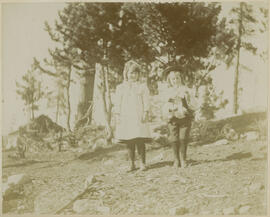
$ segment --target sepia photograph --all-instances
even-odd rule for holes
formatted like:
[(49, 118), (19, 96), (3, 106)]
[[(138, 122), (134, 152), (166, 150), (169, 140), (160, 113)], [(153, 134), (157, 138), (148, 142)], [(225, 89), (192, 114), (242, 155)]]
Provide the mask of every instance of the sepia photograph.
[(1, 199), (3, 215), (182, 215), (248, 215), (265, 216), (269, 214), (268, 154), (269, 30), (269, 1), (185, 1), (55, 2), (7, 2), (1, 2), (1, 140), (2, 168)]

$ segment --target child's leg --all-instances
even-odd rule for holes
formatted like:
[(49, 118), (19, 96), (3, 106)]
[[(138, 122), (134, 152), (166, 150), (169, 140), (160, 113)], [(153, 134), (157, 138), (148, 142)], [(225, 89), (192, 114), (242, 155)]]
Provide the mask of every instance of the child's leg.
[(131, 143), (127, 144), (128, 151), (131, 162), (130, 171), (135, 170), (135, 145), (134, 143)]
[(187, 148), (189, 141), (191, 126), (191, 121), (190, 123), (187, 127), (187, 129), (185, 135), (184, 141), (185, 145), (184, 158), (185, 159), (186, 159), (187, 153)]
[(141, 161), (140, 168), (141, 170), (145, 170), (146, 169), (146, 165), (145, 164), (146, 160), (144, 159), (146, 159), (145, 148), (146, 150), (145, 143), (137, 143), (137, 149), (139, 156), (140, 154)]
[(174, 167), (179, 167), (180, 165), (179, 148), (179, 126), (175, 123), (170, 123), (168, 124), (169, 132), (169, 141), (171, 144), (173, 150), (174, 158)]
[(191, 128), (190, 123), (188, 126), (182, 127), (179, 129), (180, 150), (180, 157), (181, 165), (183, 168), (186, 167), (186, 157), (188, 141), (189, 137), (190, 129)]

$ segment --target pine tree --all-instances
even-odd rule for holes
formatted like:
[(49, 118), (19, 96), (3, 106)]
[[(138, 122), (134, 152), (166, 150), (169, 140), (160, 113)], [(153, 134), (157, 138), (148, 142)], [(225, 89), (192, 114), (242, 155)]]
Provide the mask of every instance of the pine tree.
[[(75, 69), (83, 76), (93, 72), (93, 69), (97, 63), (102, 65), (102, 69), (104, 81), (101, 90), (106, 96), (103, 100), (105, 114), (107, 121), (106, 126), (110, 125), (111, 108), (110, 91), (116, 84), (112, 81), (115, 73), (122, 74), (122, 70), (125, 62), (131, 58), (141, 61), (146, 61), (150, 62), (152, 57), (150, 47), (144, 42), (144, 38), (141, 36), (142, 30), (137, 26), (132, 14), (121, 15), (122, 8), (122, 3), (72, 3), (67, 5), (63, 10), (59, 12), (59, 18), (55, 23), (54, 29), (46, 23), (46, 28), (52, 39), (60, 44), (66, 49), (62, 51), (66, 54), (63, 56), (68, 56), (75, 51), (76, 56), (72, 56), (70, 64)], [(81, 110), (87, 110), (87, 108)]]
[(173, 69), (181, 71), (183, 78), (186, 78), (188, 83), (199, 86), (210, 79), (206, 78), (210, 72), (215, 69), (218, 64), (218, 60), (222, 60), (224, 55), (229, 52), (230, 46), (231, 32), (225, 26), (225, 20), (219, 20), (218, 16), (221, 10), (221, 5), (217, 3), (139, 3), (135, 4), (129, 3), (124, 3), (124, 10), (128, 11), (136, 16), (137, 22), (141, 29), (143, 29), (143, 36), (145, 40), (152, 48), (156, 52), (155, 59), (161, 63), (164, 68), (172, 67)]
[(56, 108), (55, 117), (55, 122), (58, 123), (59, 118), (62, 114), (66, 115), (66, 98), (64, 93), (65, 87), (65, 86), (62, 79), (58, 78), (55, 78), (55, 87), (52, 91), (48, 92), (47, 97), (48, 102), (47, 104), (49, 108)]
[(26, 107), (30, 110), (31, 114), (31, 119), (32, 121), (35, 117), (35, 111), (39, 109), (39, 107), (38, 102), (44, 97), (45, 93), (41, 85), (41, 81), (40, 81), (36, 78), (36, 76), (34, 68), (29, 69), (26, 74), (22, 76), (22, 81), (21, 83), (16, 81), (16, 85), (17, 89), (16, 91), (18, 95), (20, 95), (25, 104)]
[(234, 84), (234, 92), (233, 113), (237, 114), (239, 107), (239, 86), (238, 88), (239, 80), (239, 73), (241, 66), (241, 53), (243, 49), (247, 51), (252, 52), (255, 56), (257, 49), (251, 42), (247, 39), (255, 34), (255, 26), (258, 22), (253, 12), (253, 6), (245, 2), (240, 2), (238, 6), (239, 7), (235, 7), (231, 10), (231, 14), (235, 16), (235, 18), (231, 19), (230, 22), (235, 35), (234, 40), (234, 46), (232, 50), (232, 54), (227, 64), (231, 64), (232, 60), (236, 59), (235, 73)]
[(75, 51), (73, 50), (68, 47), (61, 49), (57, 48), (54, 50), (49, 50), (49, 52), (51, 57), (51, 61), (46, 59), (45, 60), (46, 65), (55, 68), (54, 72), (42, 67), (39, 61), (35, 59), (34, 60), (33, 66), (38, 69), (42, 73), (44, 73), (54, 77), (61, 80), (62, 81), (66, 91), (67, 113), (67, 128), (70, 132), (71, 131), (70, 122), (71, 111), (70, 98), (70, 87), (72, 80), (71, 81), (71, 76), (73, 64), (77, 60)]

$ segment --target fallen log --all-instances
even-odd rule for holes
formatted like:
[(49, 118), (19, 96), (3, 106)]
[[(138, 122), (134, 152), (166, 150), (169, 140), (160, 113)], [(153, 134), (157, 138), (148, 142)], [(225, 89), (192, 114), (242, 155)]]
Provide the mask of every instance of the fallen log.
[(87, 188), (76, 196), (70, 201), (65, 205), (55, 212), (54, 214), (60, 214), (67, 208), (73, 204), (74, 202), (82, 197), (87, 193), (92, 192), (90, 191), (94, 191), (97, 189), (94, 187), (89, 187), (91, 188)]

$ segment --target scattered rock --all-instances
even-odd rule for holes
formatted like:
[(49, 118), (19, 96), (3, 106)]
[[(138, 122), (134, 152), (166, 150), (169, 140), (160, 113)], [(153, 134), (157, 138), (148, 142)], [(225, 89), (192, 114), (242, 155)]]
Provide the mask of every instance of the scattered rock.
[(80, 146), (80, 147), (84, 145), (85, 143), (85, 141), (83, 139), (78, 141), (78, 146)]
[(101, 172), (94, 174), (98, 177), (99, 175), (99, 177), (104, 176), (102, 177), (106, 176), (106, 174), (102, 172)]
[(104, 165), (109, 166), (107, 165), (111, 165), (115, 162), (112, 160), (108, 160), (104, 162)]
[(213, 211), (215, 212), (212, 214), (216, 215), (220, 215), (224, 213), (223, 212), (221, 209), (217, 209)]
[(234, 170), (230, 170), (230, 172), (233, 176), (234, 175), (238, 174), (238, 171)]
[(81, 200), (77, 200), (73, 205), (73, 211), (77, 213), (84, 213), (89, 209), (90, 201), (87, 199), (83, 199)]
[(146, 180), (147, 182), (151, 182), (154, 181), (154, 177), (147, 177)]
[(82, 153), (83, 151), (83, 149), (82, 148), (78, 148), (77, 151), (78, 153)]
[(91, 145), (92, 152), (93, 151), (97, 151), (101, 149), (101, 147), (96, 144), (95, 144)]
[(234, 130), (230, 124), (227, 124), (222, 128), (221, 132), (226, 139), (234, 141), (238, 139), (239, 139), (239, 134)]
[(254, 131), (249, 131), (251, 132), (247, 132), (244, 134), (244, 138), (248, 141), (251, 141), (256, 140), (260, 137), (259, 136), (258, 132)]
[(17, 146), (16, 142), (9, 142), (11, 143), (7, 143), (6, 146), (3, 147), (7, 150), (8, 150), (16, 148), (16, 144)]
[(103, 214), (110, 214), (110, 207), (103, 206), (99, 206), (95, 209), (98, 211)]
[(195, 189), (202, 189), (206, 186), (201, 185), (199, 185), (195, 187), (197, 188)]
[(52, 192), (48, 190), (42, 192), (38, 195), (37, 196), (34, 201), (34, 214), (45, 214), (52, 213), (56, 210), (59, 209), (59, 203), (54, 200), (57, 198), (53, 198), (56, 196), (51, 194), (53, 193)]
[(100, 197), (103, 197), (107, 194), (103, 191), (99, 191), (100, 195)]
[(176, 175), (172, 175), (169, 179), (169, 181), (174, 182), (179, 182), (183, 184), (186, 184), (187, 182), (188, 181), (184, 178), (180, 176)]
[(155, 157), (154, 157), (152, 161), (155, 162), (157, 161), (158, 162), (162, 161), (164, 158), (164, 154), (162, 153), (160, 154)]
[(184, 215), (188, 213), (189, 212), (187, 208), (183, 207), (173, 207), (175, 208), (171, 208), (169, 211), (170, 215)]
[(239, 139), (239, 135), (234, 129), (230, 129), (229, 133), (230, 132), (229, 136), (230, 135), (228, 138), (230, 140), (234, 141)]
[(3, 213), (10, 211), (8, 210), (16, 209), (18, 206), (19, 201), (17, 199), (13, 199), (13, 200), (4, 201), (3, 204)]
[(3, 183), (2, 186), (2, 195), (5, 196), (11, 193), (12, 191), (10, 187), (7, 183)]
[(29, 176), (27, 176), (24, 174), (16, 174), (18, 175), (13, 175), (8, 177), (7, 184), (10, 186), (14, 186), (15, 184), (15, 186), (27, 184), (27, 183), (31, 182), (31, 178), (30, 180)]
[(226, 139), (222, 139), (217, 141), (213, 144), (216, 145), (224, 145), (228, 144), (228, 140)]
[(179, 177), (176, 175), (172, 175), (169, 179), (170, 182), (175, 182), (179, 181)]
[(213, 214), (209, 211), (203, 211), (199, 214), (204, 215), (210, 215)]
[(224, 145), (228, 144), (228, 140), (226, 139), (223, 139), (219, 140), (213, 143), (206, 145), (205, 144), (206, 148), (208, 146), (215, 146)]
[(21, 206), (17, 206), (19, 207), (16, 209), (21, 210), (25, 209), (25, 206), (23, 205), (19, 205)]
[(249, 186), (249, 190), (250, 192), (254, 192), (264, 189), (264, 185), (260, 183), (253, 183)]
[(100, 150), (105, 147), (106, 147), (107, 142), (106, 139), (102, 138), (101, 138), (97, 140), (96, 140), (95, 144), (92, 146), (92, 150), (95, 151)]
[(161, 134), (157, 132), (153, 132), (152, 135), (153, 139), (156, 140), (160, 139), (162, 136)]
[(129, 213), (127, 214), (134, 214), (135, 209), (132, 207), (130, 207), (127, 212)]
[(84, 184), (85, 189), (86, 189), (91, 185), (97, 181), (96, 176), (94, 175), (90, 175), (86, 178), (85, 182), (85, 186)]
[(240, 207), (238, 212), (240, 213), (238, 214), (248, 214), (246, 213), (250, 210), (250, 206), (246, 205), (248, 206), (244, 206)]
[(235, 208), (234, 207), (231, 207), (223, 209), (223, 214), (226, 215), (230, 215), (235, 214)]

